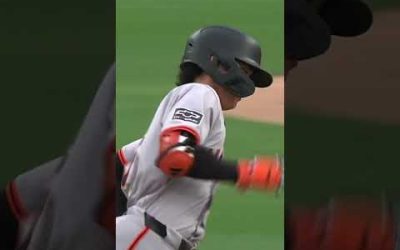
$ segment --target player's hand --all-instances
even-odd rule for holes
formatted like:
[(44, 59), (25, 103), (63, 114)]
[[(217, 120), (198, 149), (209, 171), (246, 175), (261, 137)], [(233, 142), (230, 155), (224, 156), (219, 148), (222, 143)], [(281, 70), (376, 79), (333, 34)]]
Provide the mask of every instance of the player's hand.
[(245, 160), (239, 161), (238, 168), (238, 175), (237, 186), (242, 189), (246, 189), (251, 188), (272, 191), (276, 191), (280, 189), (283, 183), (283, 167), (281, 161), (278, 157), (260, 157), (253, 160)]

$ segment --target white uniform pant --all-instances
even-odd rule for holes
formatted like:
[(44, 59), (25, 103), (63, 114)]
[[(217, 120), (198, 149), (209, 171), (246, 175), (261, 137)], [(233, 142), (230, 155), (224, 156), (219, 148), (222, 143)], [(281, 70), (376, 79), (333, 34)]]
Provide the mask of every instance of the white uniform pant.
[[(137, 207), (131, 207), (126, 215), (121, 216), (116, 218), (116, 250), (178, 250), (180, 246), (181, 242), (183, 238), (174, 230), (167, 228), (167, 237), (163, 238), (154, 232), (149, 228), (145, 226), (144, 211)], [(190, 249), (195, 249), (194, 247)]]

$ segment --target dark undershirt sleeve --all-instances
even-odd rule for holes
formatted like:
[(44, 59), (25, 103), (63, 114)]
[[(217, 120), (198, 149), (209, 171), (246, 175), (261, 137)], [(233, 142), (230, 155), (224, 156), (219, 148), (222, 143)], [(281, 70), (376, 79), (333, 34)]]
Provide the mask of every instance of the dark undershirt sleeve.
[(210, 150), (204, 147), (200, 146), (195, 146), (195, 160), (194, 165), (188, 175), (190, 177), (198, 179), (216, 180), (236, 182), (238, 178), (237, 162), (233, 161), (229, 161), (217, 158)]

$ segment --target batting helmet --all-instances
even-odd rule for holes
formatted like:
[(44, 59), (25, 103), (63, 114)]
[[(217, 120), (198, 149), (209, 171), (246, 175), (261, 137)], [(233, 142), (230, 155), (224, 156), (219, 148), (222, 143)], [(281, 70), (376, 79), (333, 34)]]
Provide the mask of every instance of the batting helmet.
[[(210, 26), (201, 29), (192, 34), (188, 40), (186, 46), (180, 67), (182, 68), (187, 64), (191, 63), (196, 65), (213, 78), (215, 82), (228, 88), (236, 95), (242, 97), (251, 96), (254, 92), (256, 87), (268, 87), (272, 82), (272, 76), (267, 72), (261, 68), (261, 49), (259, 43), (252, 37), (236, 29), (223, 26)], [(253, 73), (248, 77), (240, 67), (240, 63), (246, 63), (254, 69)]]

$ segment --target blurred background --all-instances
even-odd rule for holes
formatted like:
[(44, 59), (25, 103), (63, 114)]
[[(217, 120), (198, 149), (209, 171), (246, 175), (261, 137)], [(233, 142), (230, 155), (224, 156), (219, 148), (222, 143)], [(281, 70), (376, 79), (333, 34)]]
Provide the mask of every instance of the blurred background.
[(95, 1), (82, 1), (74, 0), (63, 3), (61, 7), (58, 3), (49, 0), (29, 1), (17, 1), (6, 0), (1, 2), (0, 15), (0, 28), (1, 32), (0, 47), (1, 90), (0, 94), (1, 130), (2, 158), (0, 180), (1, 187), (17, 175), (25, 171), (64, 154), (74, 139), (83, 120), (99, 85), (106, 72), (115, 59), (115, 2), (106, 0)]
[(379, 1), (367, 1), (373, 9), (374, 21), (370, 29), (366, 34), (353, 38), (345, 38), (333, 37), (330, 49), (323, 55), (300, 63), (287, 78), (285, 88), (285, 125), (286, 184), (286, 206), (293, 204), (323, 203), (331, 198), (346, 195), (364, 195), (372, 197), (381, 197), (383, 193), (388, 197), (394, 197), (398, 202), (400, 193), (399, 170), (400, 160), (398, 156), (400, 136), (400, 83), (399, 59), (400, 29), (400, 13), (399, 2), (391, 0)]
[[(285, 79), (285, 227), (287, 249), (398, 249), (400, 244), (398, 240), (400, 220), (399, 144), (400, 138), (400, 73), (399, 69), (400, 19), (399, 1), (384, 0), (380, 1), (367, 1), (371, 6), (374, 20), (369, 30), (364, 34), (357, 37), (332, 37), (330, 47), (325, 53), (314, 58), (299, 62), (297, 66)], [(330, 12), (329, 23), (342, 24), (347, 28), (362, 22), (362, 9), (355, 10), (346, 18), (346, 13), (356, 1), (350, 0), (331, 0), (320, 13), (321, 17)], [(343, 3), (342, 7), (332, 7), (329, 3)], [(322, 35), (315, 43), (325, 43)], [(288, 40), (296, 44), (300, 39)], [(332, 14), (336, 11), (337, 20)]]
[[(175, 85), (178, 68), (187, 37), (196, 30), (204, 26), (216, 24), (233, 26), (255, 37), (261, 44), (263, 51), (263, 66), (277, 77), (276, 84), (265, 90), (258, 91), (256, 99), (243, 100), (239, 106), (240, 112), (232, 114), (226, 119), (227, 135), (225, 153), (227, 158), (234, 159), (269, 154), (283, 154), (284, 145), (283, 108), (283, 85), (282, 81), (283, 67), (283, 1), (279, 0), (220, 1), (168, 0), (140, 0), (130, 1), (122, 0), (117, 2), (117, 115), (116, 119), (117, 131), (117, 148), (143, 136), (161, 100)], [(208, 222), (206, 237), (200, 246), (200, 250), (229, 249), (283, 249), (283, 193), (278, 197), (272, 194), (252, 192), (240, 193), (232, 186), (221, 185), (215, 198)], [(270, 91), (274, 91), (281, 97), (279, 101), (270, 97)], [(273, 113), (267, 113), (267, 107), (275, 106)], [(260, 114), (266, 119), (257, 119)], [(254, 113), (249, 116), (243, 113)]]

